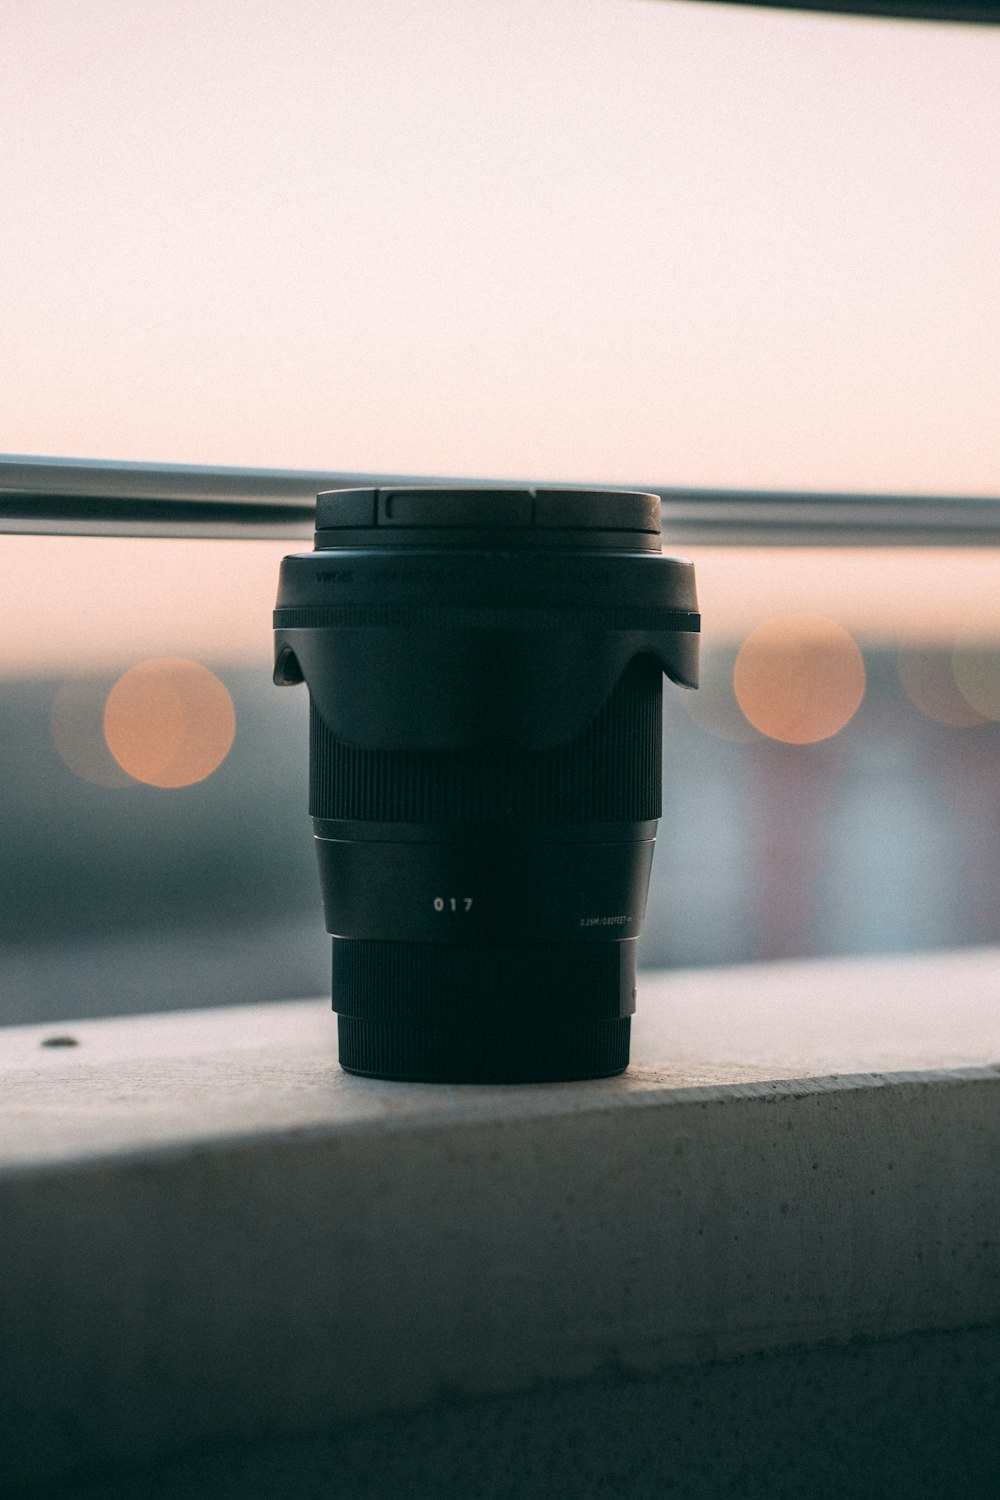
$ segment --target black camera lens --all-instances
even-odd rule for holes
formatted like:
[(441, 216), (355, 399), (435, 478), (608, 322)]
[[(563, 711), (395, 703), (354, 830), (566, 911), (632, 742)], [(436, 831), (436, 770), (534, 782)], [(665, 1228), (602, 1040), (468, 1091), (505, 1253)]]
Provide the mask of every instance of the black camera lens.
[(661, 554), (659, 497), (635, 492), (534, 489), (400, 488), (335, 490), (318, 496), (314, 552), (284, 558), (275, 613), (275, 682), (308, 684), (310, 698), (310, 795), (327, 928), (333, 937), (333, 1007), (338, 1013), (340, 1064), (350, 1072), (388, 1079), (452, 1082), (535, 1082), (608, 1076), (628, 1066), (630, 1017), (635, 1008), (636, 959), (661, 800), (661, 677), (696, 687), (699, 621), (692, 564)]

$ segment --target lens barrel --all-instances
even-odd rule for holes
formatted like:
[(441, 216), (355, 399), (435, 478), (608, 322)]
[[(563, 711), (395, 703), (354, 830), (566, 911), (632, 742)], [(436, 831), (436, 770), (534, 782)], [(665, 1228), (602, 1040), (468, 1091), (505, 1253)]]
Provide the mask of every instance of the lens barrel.
[(315, 552), (284, 559), (275, 616), (275, 682), (308, 684), (310, 695), (310, 796), (327, 927), (333, 937), (333, 1005), (338, 1014), (341, 1065), (349, 1071), (382, 1078), (450, 1082), (516, 1082), (597, 1077), (621, 1072), (628, 1064), (630, 1019), (635, 1007), (635, 943), (641, 929), (661, 795), (661, 676), (695, 687), (699, 622), (692, 565), (661, 555), (658, 496), (628, 492), (401, 487), (332, 491), (318, 496)]

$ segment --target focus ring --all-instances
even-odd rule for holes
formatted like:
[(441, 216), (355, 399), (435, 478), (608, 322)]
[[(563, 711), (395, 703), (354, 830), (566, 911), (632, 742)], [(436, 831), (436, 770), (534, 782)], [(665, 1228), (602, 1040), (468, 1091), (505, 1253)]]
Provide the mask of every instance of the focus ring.
[(459, 750), (407, 751), (374, 750), (352, 745), (334, 735), (312, 704), (310, 756), (310, 812), (314, 818), (407, 823), (538, 823), (635, 822), (659, 818), (661, 808), (662, 668), (645, 656), (631, 662), (605, 705), (579, 736), (567, 744), (535, 751), (514, 749), (498, 753)]

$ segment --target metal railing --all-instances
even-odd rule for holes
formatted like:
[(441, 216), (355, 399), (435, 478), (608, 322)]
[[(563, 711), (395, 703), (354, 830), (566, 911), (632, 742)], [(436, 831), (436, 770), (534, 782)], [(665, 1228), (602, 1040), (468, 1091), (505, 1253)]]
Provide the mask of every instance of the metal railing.
[[(0, 532), (37, 534), (303, 540), (312, 533), (315, 495), (319, 490), (354, 485), (470, 483), (532, 487), (535, 480), (483, 480), (470, 477), (174, 465), (24, 457), (0, 457)], [(665, 534), (672, 545), (840, 545), (857, 546), (997, 545), (1000, 541), (1000, 498), (705, 489), (640, 484), (627, 486), (660, 494)]]

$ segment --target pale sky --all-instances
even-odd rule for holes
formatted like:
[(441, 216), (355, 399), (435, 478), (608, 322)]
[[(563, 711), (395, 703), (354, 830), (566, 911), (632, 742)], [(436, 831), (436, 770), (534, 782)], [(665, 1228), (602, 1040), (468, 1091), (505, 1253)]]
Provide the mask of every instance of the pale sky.
[(0, 451), (85, 457), (615, 482), (1000, 494), (1000, 30), (806, 15), (664, 0), (239, 0), (17, 0), (0, 7)]

